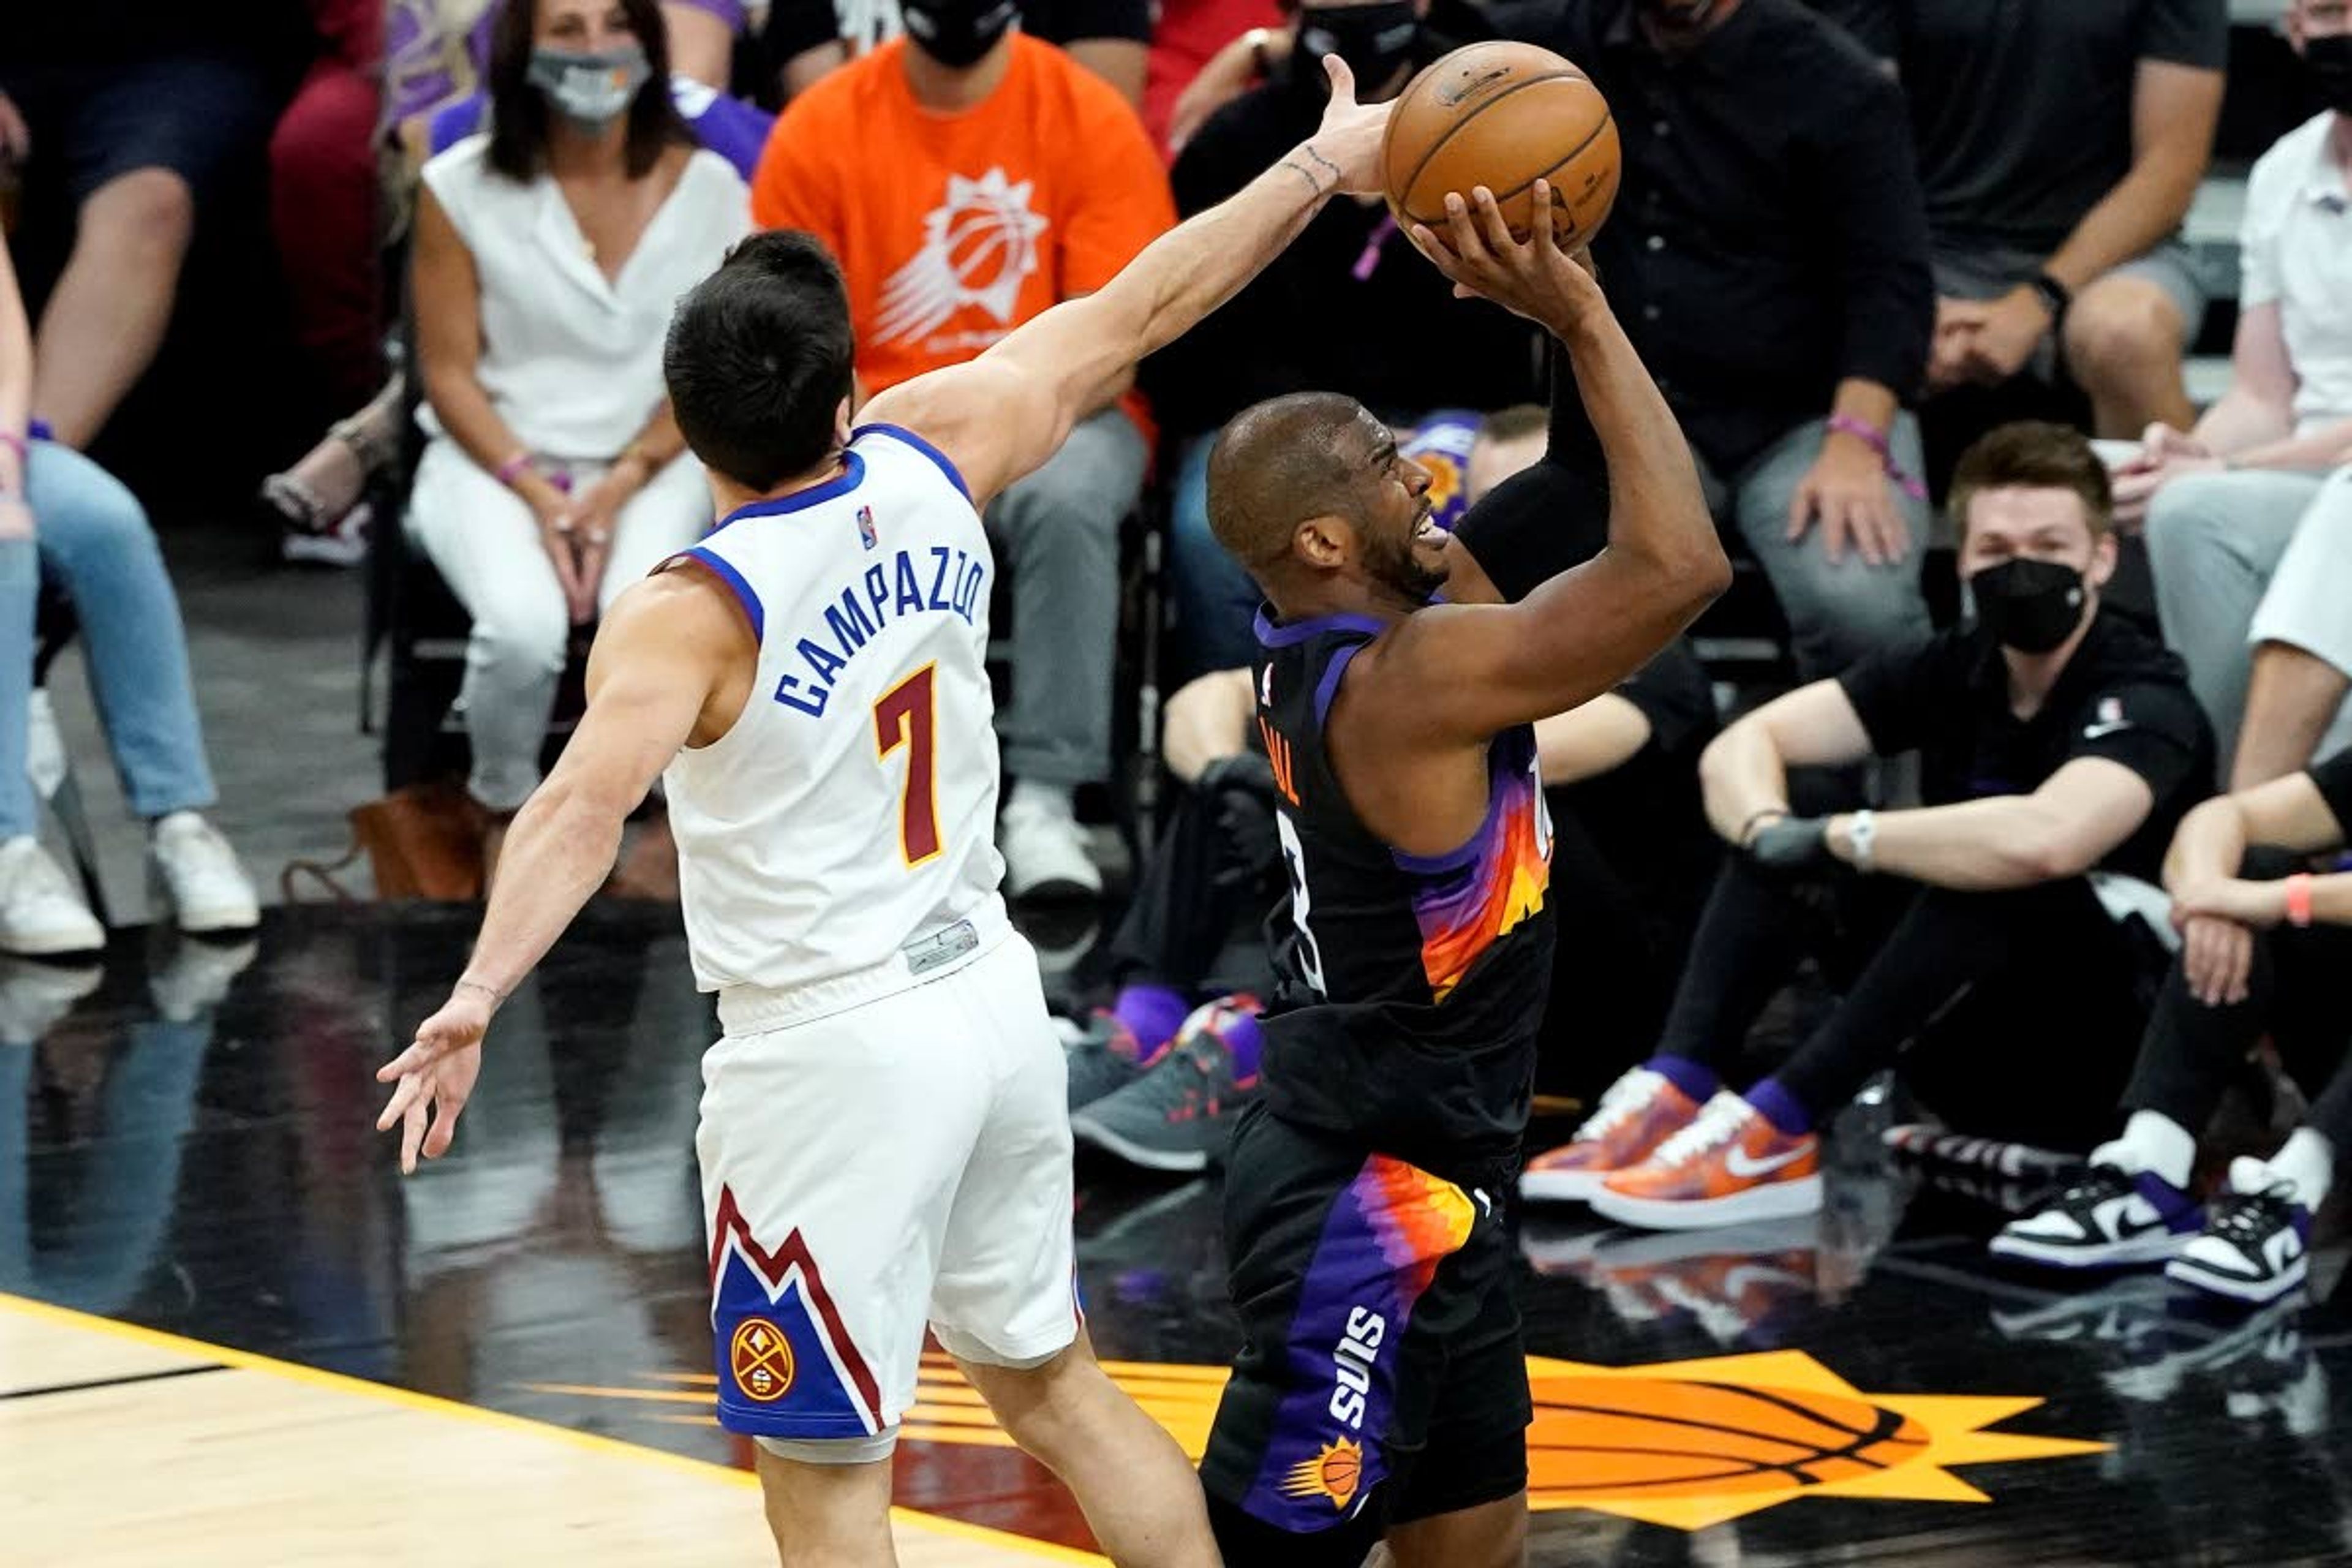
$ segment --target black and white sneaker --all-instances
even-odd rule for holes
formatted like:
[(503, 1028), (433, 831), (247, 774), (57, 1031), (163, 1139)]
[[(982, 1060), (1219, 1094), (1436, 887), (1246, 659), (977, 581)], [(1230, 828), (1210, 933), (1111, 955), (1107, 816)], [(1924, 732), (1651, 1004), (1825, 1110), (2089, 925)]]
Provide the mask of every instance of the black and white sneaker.
[(2204, 1216), (2192, 1197), (2152, 1173), (2133, 1173), (2103, 1162), (2056, 1191), (2038, 1210), (2004, 1226), (1989, 1244), (1993, 1256), (2055, 1268), (2094, 1269), (2164, 1262), (2174, 1256), (2199, 1229)]
[(2227, 1192), (2216, 1197), (2202, 1233), (2193, 1237), (2166, 1268), (2168, 1279), (2249, 1305), (2270, 1302), (2299, 1286), (2307, 1274), (2312, 1211), (2296, 1199), (2294, 1187), (2261, 1161), (2242, 1156), (2231, 1163)]

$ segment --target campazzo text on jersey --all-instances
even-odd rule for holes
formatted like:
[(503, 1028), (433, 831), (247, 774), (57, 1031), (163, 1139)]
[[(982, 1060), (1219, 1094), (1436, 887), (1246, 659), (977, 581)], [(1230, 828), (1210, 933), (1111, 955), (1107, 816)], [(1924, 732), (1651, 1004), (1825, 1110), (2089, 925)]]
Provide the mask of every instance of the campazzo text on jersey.
[(951, 613), (974, 626), (986, 603), (987, 562), (960, 549), (931, 545), (926, 552), (898, 551), (893, 561), (876, 563), (824, 607), (824, 627), (810, 626), (793, 648), (808, 674), (783, 673), (774, 693), (774, 701), (814, 717), (822, 717), (838, 676), (891, 619), (919, 613)]

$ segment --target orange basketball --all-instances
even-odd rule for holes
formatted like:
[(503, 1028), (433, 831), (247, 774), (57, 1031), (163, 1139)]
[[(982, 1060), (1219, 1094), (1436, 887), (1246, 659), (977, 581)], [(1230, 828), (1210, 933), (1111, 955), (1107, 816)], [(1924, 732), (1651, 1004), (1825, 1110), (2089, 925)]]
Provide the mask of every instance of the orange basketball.
[(1587, 77), (1570, 61), (1546, 49), (1520, 42), (1487, 42), (1459, 48), (1431, 64), (1408, 85), (1390, 118), (1383, 146), (1388, 202), (1401, 223), (1421, 222), (1444, 236), (1445, 195), (1488, 186), (1514, 234), (1523, 239), (1530, 229), (1534, 181), (1549, 180), (1554, 199), (1556, 239), (1566, 249), (1588, 244), (1609, 214), (1620, 184), (1621, 156), (1618, 132), (1606, 100)]
[(1534, 1381), (1535, 1420), (1528, 1435), (1531, 1489), (1553, 1498), (1633, 1496), (1655, 1499), (1808, 1488), (1858, 1478), (1919, 1457), (1927, 1446), (1927, 1432), (1911, 1418), (1855, 1400), (1813, 1392), (1633, 1377), (1544, 1377)]

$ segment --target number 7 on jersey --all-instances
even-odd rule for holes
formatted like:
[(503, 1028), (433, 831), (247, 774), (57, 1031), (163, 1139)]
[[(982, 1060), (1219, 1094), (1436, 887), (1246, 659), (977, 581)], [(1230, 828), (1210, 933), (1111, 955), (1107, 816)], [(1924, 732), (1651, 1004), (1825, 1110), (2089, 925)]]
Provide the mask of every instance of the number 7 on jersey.
[(940, 853), (942, 845), (935, 805), (935, 664), (923, 666), (880, 698), (874, 706), (877, 762), (885, 762), (902, 746), (908, 751), (907, 773), (901, 797), (901, 838), (903, 858), (909, 868), (922, 865)]

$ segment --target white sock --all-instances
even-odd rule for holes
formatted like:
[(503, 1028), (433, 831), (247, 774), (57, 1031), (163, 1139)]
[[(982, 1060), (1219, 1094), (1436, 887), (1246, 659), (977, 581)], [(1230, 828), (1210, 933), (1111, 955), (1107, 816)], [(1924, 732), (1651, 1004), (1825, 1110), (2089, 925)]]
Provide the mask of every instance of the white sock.
[(2113, 1163), (2129, 1171), (2155, 1173), (2177, 1188), (2187, 1188), (2194, 1167), (2197, 1142), (2193, 1135), (2168, 1118), (2150, 1110), (2134, 1110), (2121, 1137), (2092, 1153), (2094, 1163)]
[(1009, 805), (1022, 809), (1049, 813), (1066, 817), (1074, 816), (1074, 791), (1071, 786), (1048, 784), (1026, 778), (1014, 780)]
[(2298, 1127), (2276, 1153), (2265, 1162), (2273, 1173), (2294, 1185), (2295, 1200), (2308, 1209), (2316, 1210), (2324, 1201), (2332, 1182), (2332, 1147), (2325, 1136), (2310, 1127)]

